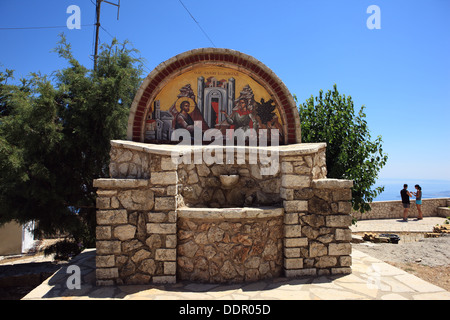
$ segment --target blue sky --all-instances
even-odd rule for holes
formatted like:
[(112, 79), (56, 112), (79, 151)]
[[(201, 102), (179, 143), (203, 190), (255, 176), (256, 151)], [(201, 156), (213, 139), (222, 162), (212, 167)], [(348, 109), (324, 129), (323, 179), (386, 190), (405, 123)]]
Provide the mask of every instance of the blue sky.
[[(185, 5), (212, 41), (216, 47), (231, 48), (253, 56), (271, 68), (301, 102), (322, 90), (327, 91), (336, 83), (340, 93), (352, 96), (357, 110), (365, 104), (368, 123), (372, 137), (382, 135), (384, 151), (389, 154), (388, 164), (380, 171), (380, 178), (419, 179), (450, 179), (450, 0), (411, 1), (355, 0), (281, 0), (277, 1), (255, 0), (226, 1), (182, 0)], [(65, 13), (69, 5), (78, 5), (81, 10), (81, 31), (64, 28), (29, 30), (0, 30), (1, 43), (0, 62), (4, 68), (16, 69), (16, 78), (39, 71), (46, 75), (67, 65), (51, 51), (56, 45), (59, 33), (64, 32), (73, 49), (75, 57), (87, 67), (92, 67), (95, 6), (91, 0), (0, 0), (0, 28), (13, 27), (65, 26), (70, 14)], [(122, 0), (119, 21), (116, 7), (103, 2), (101, 13), (102, 26), (109, 32), (100, 29), (100, 41), (110, 43), (112, 34), (122, 41), (128, 39), (146, 60), (147, 74), (160, 63), (184, 51), (213, 45), (189, 15), (178, 0), (153, 1), (143, 0)], [(367, 29), (366, 22), (371, 14), (366, 12), (370, 4), (380, 7), (381, 29)]]

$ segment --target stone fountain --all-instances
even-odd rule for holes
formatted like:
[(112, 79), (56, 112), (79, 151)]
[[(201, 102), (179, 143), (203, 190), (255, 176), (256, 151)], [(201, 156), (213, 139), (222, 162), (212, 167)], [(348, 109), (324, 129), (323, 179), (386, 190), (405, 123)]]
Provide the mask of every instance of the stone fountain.
[[(351, 181), (326, 179), (325, 143), (301, 144), (300, 122), (295, 104), (287, 89), (272, 71), (254, 58), (232, 50), (208, 48), (189, 51), (160, 64), (144, 81), (136, 96), (130, 112), (127, 140), (111, 141), (110, 177), (95, 180), (94, 185), (97, 189), (97, 285), (126, 284), (173, 283), (179, 280), (212, 283), (246, 282), (282, 276), (289, 277), (347, 274), (351, 272), (351, 215)], [(227, 119), (236, 119), (238, 101), (248, 109), (257, 110), (250, 119), (254, 127), (279, 128), (279, 135), (266, 147), (247, 145), (239, 155), (234, 145), (219, 145), (223, 155), (227, 155), (226, 161), (206, 161), (211, 144), (180, 145), (166, 139), (186, 123), (187, 140), (196, 141), (193, 128), (189, 127), (190, 117), (205, 138), (207, 128), (226, 133), (239, 123)], [(268, 122), (258, 122), (255, 113), (264, 118), (268, 100), (276, 108)], [(180, 88), (180, 93), (173, 99), (174, 88)], [(229, 115), (220, 117), (218, 109)], [(241, 117), (251, 113), (240, 110)], [(269, 165), (272, 169), (267, 175)]]

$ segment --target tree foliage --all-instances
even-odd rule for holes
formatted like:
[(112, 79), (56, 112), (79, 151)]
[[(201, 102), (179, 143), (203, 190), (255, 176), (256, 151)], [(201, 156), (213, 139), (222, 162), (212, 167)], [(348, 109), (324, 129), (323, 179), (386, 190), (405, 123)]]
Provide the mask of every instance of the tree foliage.
[(377, 195), (384, 191), (384, 187), (372, 188), (376, 181), (379, 172), (386, 163), (388, 158), (387, 154), (383, 153), (382, 144), (382, 136), (378, 137), (372, 141), (366, 119), (363, 105), (356, 115), (351, 97), (339, 94), (336, 84), (325, 95), (321, 89), (317, 97), (312, 96), (299, 106), (299, 111), (302, 128), (302, 142), (327, 142), (326, 155), (328, 178), (347, 179), (355, 181), (352, 191), (352, 205), (354, 210), (362, 212), (370, 210), (370, 204)]
[(83, 66), (73, 57), (70, 46), (62, 35), (55, 52), (68, 62), (68, 67), (54, 73), (51, 78), (34, 73), (27, 79), (21, 79), (19, 84), (7, 83), (13, 79), (13, 71), (7, 69), (0, 72), (0, 224), (13, 220), (23, 223), (33, 220), (38, 222), (38, 231), (44, 234), (67, 233), (77, 242), (81, 242), (85, 246), (93, 246), (95, 238), (95, 191), (93, 187), (93, 179), (108, 176), (110, 140), (125, 138), (129, 110), (135, 94), (141, 82), (142, 70), (142, 61), (132, 57), (132, 50), (127, 43), (119, 44), (115, 39), (109, 46), (103, 43), (96, 70), (91, 70)]

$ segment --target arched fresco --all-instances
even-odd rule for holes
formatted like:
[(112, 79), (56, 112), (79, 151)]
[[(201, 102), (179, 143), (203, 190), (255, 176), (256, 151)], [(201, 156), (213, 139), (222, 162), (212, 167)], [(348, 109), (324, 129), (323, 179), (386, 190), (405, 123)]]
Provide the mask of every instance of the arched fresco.
[(192, 131), (195, 123), (201, 125), (203, 131), (210, 129), (218, 129), (225, 135), (227, 129), (256, 129), (278, 130), (280, 144), (301, 143), (300, 121), (296, 106), (290, 93), (280, 79), (266, 66), (252, 57), (236, 51), (225, 49), (207, 48), (189, 51), (176, 56), (160, 64), (145, 79), (138, 92), (131, 108), (128, 125), (128, 139), (139, 142), (160, 143), (170, 142), (171, 135), (174, 130), (182, 128)]

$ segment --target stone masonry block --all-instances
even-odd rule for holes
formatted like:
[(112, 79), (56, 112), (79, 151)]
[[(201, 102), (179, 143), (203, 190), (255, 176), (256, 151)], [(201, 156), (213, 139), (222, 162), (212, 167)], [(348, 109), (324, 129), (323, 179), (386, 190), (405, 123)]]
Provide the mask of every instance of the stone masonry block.
[(309, 246), (309, 256), (312, 257), (318, 257), (327, 255), (327, 248), (324, 244), (317, 242), (311, 242)]
[(157, 223), (159, 223), (166, 222), (168, 217), (167, 213), (155, 212), (148, 212), (147, 215), (148, 222)]
[(173, 275), (169, 276), (153, 276), (152, 278), (152, 282), (156, 284), (172, 284), (176, 283), (176, 277), (175, 275), (171, 276)]
[(284, 173), (291, 173), (289, 174), (293, 173), (293, 166), (291, 162), (283, 162), (285, 161), (281, 162), (281, 172)]
[(352, 272), (351, 267), (342, 267), (338, 268), (331, 268), (331, 274), (334, 275), (342, 275), (351, 274)]
[(166, 235), (166, 239), (165, 244), (166, 248), (176, 248), (177, 242), (177, 236), (175, 235)]
[(329, 215), (331, 216), (326, 216), (326, 226), (328, 227), (345, 228), (350, 226), (352, 222), (352, 217), (349, 215)]
[(114, 267), (115, 265), (115, 256), (113, 255), (97, 255), (96, 258), (96, 267), (99, 268), (103, 268)]
[(300, 277), (307, 276), (314, 276), (318, 273), (317, 272), (315, 268), (307, 268), (305, 269), (299, 269), (285, 270), (285, 276), (288, 278)]
[(300, 252), (300, 248), (285, 248), (284, 251), (284, 256), (287, 258), (300, 258), (301, 254)]
[(175, 275), (176, 273), (176, 262), (164, 262), (164, 274), (167, 275)]
[(96, 242), (96, 246), (97, 254), (99, 255), (106, 254), (104, 255), (111, 254), (117, 254), (121, 253), (121, 242), (119, 241), (98, 241)]
[(352, 239), (352, 233), (351, 229), (347, 228), (345, 229), (336, 229), (335, 232), (335, 237), (336, 241), (343, 241), (350, 242)]
[(164, 171), (172, 171), (177, 169), (178, 165), (176, 159), (174, 162), (171, 157), (162, 157), (161, 160), (161, 169)]
[(119, 277), (119, 275), (118, 268), (97, 268), (96, 271), (96, 278), (99, 280), (111, 279), (115, 279)]
[(133, 239), (135, 236), (136, 231), (136, 227), (131, 225), (122, 225), (114, 228), (114, 237), (122, 241)]
[(176, 261), (176, 249), (157, 249), (155, 255), (155, 260), (162, 261)]
[(97, 197), (96, 200), (96, 208), (99, 209), (110, 209), (111, 205), (111, 198), (107, 197)]
[(173, 211), (171, 210), (176, 210), (176, 198), (172, 196), (173, 197), (156, 197), (155, 200), (155, 211), (161, 211), (168, 210)]
[(352, 264), (352, 257), (350, 256), (340, 256), (339, 259), (339, 265), (342, 267), (350, 267)]
[(117, 197), (120, 202), (125, 209), (132, 210), (152, 210), (154, 203), (154, 194), (151, 190), (147, 189), (141, 190), (127, 190), (119, 192)]
[(308, 201), (298, 200), (293, 200), (291, 201), (283, 201), (284, 209), (285, 207), (285, 212), (289, 213), (294, 212), (303, 212), (308, 211)]
[(328, 248), (329, 255), (334, 256), (346, 256), (351, 254), (352, 248), (350, 243), (330, 243), (329, 246), (329, 250)]
[(153, 172), (152, 171), (150, 180), (151, 184), (156, 185), (173, 185), (177, 184), (177, 182), (178, 176), (176, 171), (167, 171), (165, 172)]
[(284, 259), (284, 268), (287, 269), (302, 269), (303, 267), (303, 259), (299, 258), (286, 258), (288, 259)]
[(95, 179), (93, 182), (93, 187), (95, 188), (108, 189), (115, 189), (136, 188), (144, 187), (148, 186), (148, 184), (149, 180), (145, 179), (112, 179), (103, 178), (99, 179)]
[(293, 189), (281, 188), (280, 189), (280, 195), (281, 199), (288, 200), (288, 201), (293, 200), (294, 200), (294, 191)]
[(348, 180), (334, 179), (324, 178), (326, 179), (317, 179), (312, 181), (312, 184), (313, 188), (320, 189), (349, 189), (353, 187), (353, 182), (352, 180)]
[(315, 267), (318, 268), (324, 268), (335, 267), (337, 263), (337, 259), (336, 257), (328, 256), (322, 256), (318, 258), (316, 264), (315, 262)]
[(125, 210), (98, 210), (96, 214), (97, 222), (98, 225), (109, 225), (122, 224), (126, 224), (127, 222), (127, 211)]
[(302, 238), (284, 238), (284, 246), (287, 247), (303, 247), (308, 246), (308, 238), (304, 237)]
[(285, 188), (289, 188), (293, 189), (300, 188), (307, 188), (311, 185), (311, 180), (309, 176), (301, 175), (283, 175), (281, 178), (281, 186)]
[(285, 213), (284, 219), (284, 223), (287, 224), (299, 224), (299, 214), (297, 213)]
[(301, 235), (301, 226), (299, 225), (285, 225), (284, 227), (285, 233), (285, 237), (289, 238), (293, 238), (298, 237)]
[(147, 233), (150, 234), (176, 234), (177, 229), (176, 224), (172, 223), (148, 223), (147, 226)]
[(111, 235), (112, 235), (110, 226), (97, 226), (96, 229), (96, 239), (99, 240), (106, 240), (111, 239)]
[(332, 194), (333, 198), (333, 201), (337, 202), (338, 201), (348, 201), (352, 199), (352, 193), (351, 189), (336, 189), (338, 190), (333, 190)]
[(97, 192), (98, 197), (111, 197), (116, 195), (117, 194), (117, 190), (106, 190), (98, 189)]
[(347, 201), (342, 201), (338, 202), (338, 212), (340, 213), (347, 214), (351, 214), (352, 210), (352, 206), (351, 202)]

